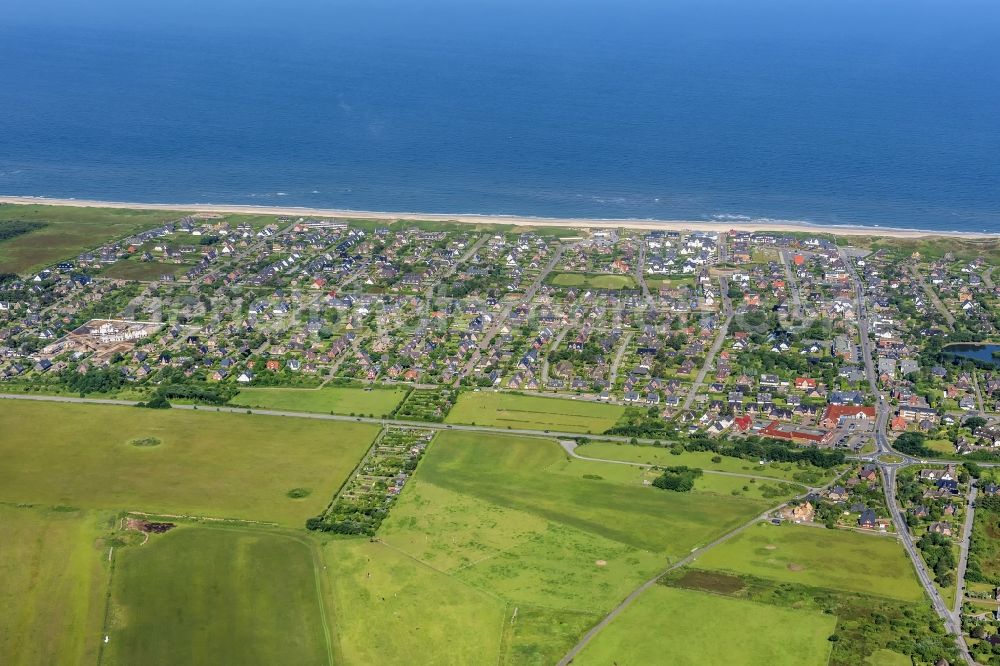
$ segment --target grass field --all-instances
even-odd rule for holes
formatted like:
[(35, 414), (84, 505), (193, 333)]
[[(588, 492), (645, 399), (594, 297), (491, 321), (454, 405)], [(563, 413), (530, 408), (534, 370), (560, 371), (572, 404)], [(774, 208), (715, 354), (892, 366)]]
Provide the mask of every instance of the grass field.
[[(981, 506), (975, 511), (972, 535), (972, 543), (969, 556), (970, 568), (974, 565), (980, 570), (987, 580), (994, 580), (1000, 577), (1000, 522), (998, 513)], [(989, 476), (996, 477), (995, 470), (991, 470), (993, 474)]]
[(274, 533), (182, 525), (165, 534), (152, 536), (147, 544), (118, 549), (112, 583), (109, 639), (101, 662), (108, 664), (312, 664), (322, 666), (333, 663), (322, 599), (310, 539)]
[(944, 454), (955, 454), (955, 446), (949, 439), (928, 439), (924, 441), (924, 445), (933, 451)]
[[(783, 488), (782, 497), (790, 497), (805, 490), (804, 486), (777, 479), (751, 479), (707, 472), (695, 480), (695, 491), (731, 496), (738, 496), (775, 503), (774, 494)], [(641, 486), (652, 482), (661, 472), (657, 470), (628, 465), (611, 465), (606, 463), (574, 459), (568, 459), (563, 462), (554, 464), (548, 468), (550, 471), (577, 477), (585, 484), (597, 481), (610, 481), (630, 485)]]
[(183, 212), (140, 210), (61, 207), (57, 206), (0, 204), (0, 220), (25, 220), (46, 222), (47, 226), (36, 231), (0, 243), (0, 272), (12, 272), (21, 273), (35, 270), (62, 260), (75, 258), (78, 254), (106, 242), (158, 224), (183, 217)]
[[(95, 508), (124, 509), (269, 521), (300, 527), (305, 519), (320, 512), (367, 449), (379, 429), (371, 425), (200, 411), (149, 410), (130, 407), (32, 402), (9, 400), (0, 409), (0, 501), (27, 502)], [(130, 440), (156, 436), (162, 444), (151, 447), (133, 446)], [(306, 498), (292, 499), (285, 494), (298, 487), (312, 491)]]
[(642, 582), (662, 570), (668, 562), (765, 509), (769, 502), (711, 492), (670, 493), (641, 485), (634, 467), (569, 460), (555, 440), (451, 431), (439, 434), (379, 533), (385, 546), (507, 604), (500, 660), (505, 663), (553, 664), (586, 629)]
[(678, 275), (674, 276), (647, 276), (645, 280), (649, 289), (660, 289), (661, 287), (674, 288), (689, 286), (693, 286), (695, 282), (695, 277), (691, 275)]
[(832, 479), (836, 472), (819, 468), (808, 464), (782, 463), (773, 462), (762, 466), (755, 461), (720, 455), (721, 461), (717, 463), (712, 460), (717, 455), (711, 452), (686, 452), (676, 455), (667, 448), (640, 445), (620, 444), (609, 442), (593, 442), (578, 447), (575, 452), (581, 456), (611, 460), (616, 460), (663, 466), (672, 465), (685, 465), (702, 469), (754, 475), (792, 481), (796, 475), (816, 475), (814, 481)]
[(637, 289), (637, 283), (632, 275), (585, 273), (562, 272), (553, 274), (548, 280), (550, 284), (563, 287), (583, 287), (595, 289), (606, 289), (610, 290), (625, 289)]
[(601, 433), (614, 425), (624, 412), (624, 407), (601, 403), (496, 392), (463, 392), (445, 420), (448, 423), (472, 424), (519, 429), (546, 430), (580, 433)]
[(162, 263), (155, 261), (143, 262), (133, 258), (120, 261), (109, 266), (100, 273), (102, 277), (141, 281), (157, 281), (164, 275), (180, 276), (191, 268), (193, 264)]
[(230, 402), (237, 405), (267, 409), (324, 413), (389, 415), (405, 397), (407, 389), (402, 387), (367, 389), (356, 387), (325, 387), (320, 389), (269, 388), (244, 388)]
[(623, 665), (656, 663), (686, 665), (724, 664), (742, 666), (820, 666), (828, 663), (831, 647), (827, 639), (834, 631), (837, 618), (815, 611), (800, 611), (699, 592), (656, 585), (645, 593), (587, 646), (573, 663), (581, 666), (618, 664)]
[(895, 539), (847, 531), (812, 528), (801, 526), (760, 524), (701, 556), (694, 565), (698, 568), (748, 574), (782, 582), (792, 582), (847, 592), (855, 592), (910, 601), (922, 600), (923, 594), (912, 565), (903, 548)]
[(498, 655), (505, 614), (505, 602), (493, 595), (472, 588), (451, 576), (427, 566), (384, 544), (353, 540), (331, 540), (323, 546), (323, 557), (336, 611), (336, 639), (345, 664), (410, 663), (418, 654), (425, 663), (481, 664), (482, 654)]
[(97, 515), (84, 512), (0, 505), (0, 663), (10, 666), (65, 663), (96, 663), (103, 618), (108, 569), (96, 544), (102, 529), (102, 519)]
[(905, 655), (886, 649), (881, 649), (870, 655), (866, 663), (872, 666), (911, 666), (912, 662), (910, 658)]

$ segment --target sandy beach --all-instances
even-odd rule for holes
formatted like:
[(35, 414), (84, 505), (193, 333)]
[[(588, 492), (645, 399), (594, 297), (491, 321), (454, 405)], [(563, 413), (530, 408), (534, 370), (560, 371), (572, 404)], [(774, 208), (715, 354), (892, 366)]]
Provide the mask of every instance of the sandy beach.
[(883, 236), (901, 238), (914, 238), (940, 236), (980, 239), (1000, 238), (1000, 234), (963, 231), (934, 231), (876, 226), (843, 226), (769, 220), (729, 221), (626, 219), (558, 218), (468, 214), (445, 214), (402, 212), (389, 212), (280, 206), (266, 206), (231, 204), (160, 204), (16, 196), (0, 196), (0, 204), (65, 206), (73, 207), (157, 210), (197, 213), (261, 214), (266, 215), (330, 217), (387, 220), (414, 220), (445, 221), (476, 224), (497, 224), (532, 227), (604, 228), (610, 227), (649, 230), (663, 229), (697, 231), (747, 231), (810, 232), (849, 236)]

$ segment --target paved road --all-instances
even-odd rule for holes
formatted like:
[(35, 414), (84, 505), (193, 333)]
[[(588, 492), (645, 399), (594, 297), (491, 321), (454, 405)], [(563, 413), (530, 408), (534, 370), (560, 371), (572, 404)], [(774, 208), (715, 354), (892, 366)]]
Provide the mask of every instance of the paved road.
[(960, 624), (961, 621), (961, 610), (965, 589), (965, 576), (968, 560), (968, 553), (971, 541), (971, 536), (974, 517), (974, 505), (978, 490), (974, 482), (970, 482), (969, 491), (966, 498), (966, 513), (962, 531), (960, 546), (960, 552), (956, 582), (957, 587), (955, 600), (952, 611), (953, 615)]
[[(540, 288), (548, 274), (555, 268), (568, 246), (561, 244), (556, 249), (548, 262), (519, 301), (530, 303), (538, 289)], [(480, 350), (486, 350), (494, 337), (506, 321), (514, 305), (510, 302), (496, 318), (493, 325), (480, 342), (478, 346)]]
[[(497, 427), (434, 423), (397, 419), (391, 419), (278, 410), (225, 406), (199, 406), (183, 404), (173, 404), (172, 409), (193, 410), (210, 412), (249, 413), (263, 416), (301, 418), (342, 422), (355, 422), (436, 430), (447, 430), (522, 435), (549, 438), (557, 437), (570, 438), (599, 436), (602, 441), (614, 441), (628, 443), (632, 438), (619, 436), (525, 429), (511, 429)], [(135, 406), (135, 401), (95, 398), (86, 398), (24, 394), (0, 394), (0, 400), (6, 399), (69, 403), (97, 404), (123, 406)], [(645, 443), (652, 443), (653, 439), (639, 439)]]
[(877, 398), (874, 434), (877, 450), (872, 458), (878, 466), (883, 480), (883, 488), (887, 504), (901, 541), (915, 568), (919, 579), (935, 610), (944, 622), (948, 632), (954, 636), (955, 642), (965, 662), (970, 665), (975, 663), (970, 654), (962, 633), (960, 617), (956, 616), (941, 597), (923, 560), (914, 543), (896, 496), (896, 474), (898, 469), (916, 461), (910, 457), (905, 457), (903, 464), (887, 464), (879, 461), (879, 456), (886, 454), (895, 454), (888, 441), (887, 428), (891, 407), (878, 389), (870, 340), (871, 331), (863, 285), (849, 257), (841, 249), (841, 256), (854, 283), (858, 305), (858, 326), (867, 377), (871, 391)]
[(609, 390), (613, 390), (614, 388), (621, 362), (628, 345), (635, 333), (630, 330), (624, 334), (619, 343), (619, 346), (609, 371)]
[(554, 339), (546, 349), (543, 358), (540, 384), (542, 388), (546, 387), (549, 379), (550, 365), (548, 357), (550, 353), (558, 349), (563, 340), (570, 329), (570, 326), (564, 326), (555, 337)]
[(948, 310), (938, 296), (935, 290), (925, 280), (922, 274), (916, 268), (911, 266), (909, 270), (912, 275), (920, 284), (931, 302), (938, 311), (947, 322), (949, 326), (953, 328), (956, 322), (955, 318)]
[(688, 410), (693, 402), (701, 385), (703, 384), (716, 355), (723, 345), (728, 334), (728, 330), (733, 318), (733, 313), (731, 301), (728, 295), (728, 279), (724, 276), (719, 278), (721, 290), (722, 311), (725, 316), (724, 320), (703, 365), (682, 405), (682, 410)]
[(793, 319), (804, 319), (799, 288), (797, 279), (791, 267), (791, 265), (785, 250), (781, 250), (779, 253), (784, 269), (786, 276), (786, 280), (793, 304), (793, 308), (791, 314)]
[(991, 266), (983, 272), (982, 279), (984, 284), (988, 289), (993, 290), (994, 288), (994, 284), (991, 277), (995, 267)]
[(978, 408), (980, 412), (986, 413), (986, 405), (982, 394), (978, 377), (978, 370), (973, 367), (972, 375), (973, 385), (976, 397)]
[(641, 289), (643, 297), (650, 306), (654, 305), (654, 301), (649, 290), (645, 277), (645, 264), (646, 246), (644, 241), (640, 240), (640, 246), (638, 258), (635, 268), (635, 277), (637, 282)]

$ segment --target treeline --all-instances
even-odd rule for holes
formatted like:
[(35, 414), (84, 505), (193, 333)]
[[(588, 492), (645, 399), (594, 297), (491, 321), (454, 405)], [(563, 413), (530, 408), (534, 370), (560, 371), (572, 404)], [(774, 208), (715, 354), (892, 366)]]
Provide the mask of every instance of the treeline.
[(954, 583), (954, 570), (956, 562), (950, 538), (940, 534), (932, 533), (926, 533), (916, 544), (921, 551), (924, 559), (928, 566), (934, 573), (936, 582), (943, 587), (947, 587)]
[(919, 457), (935, 457), (939, 454), (925, 446), (926, 437), (924, 434), (913, 432), (903, 432), (895, 441), (892, 446), (901, 453), (912, 456)]
[(662, 438), (671, 438), (677, 434), (676, 429), (671, 423), (660, 417), (658, 408), (654, 407), (645, 408), (635, 407), (627, 407), (617, 423), (603, 433), (609, 435), (651, 439)]
[(339, 500), (331, 509), (329, 514), (309, 518), (306, 522), (306, 528), (312, 531), (319, 531), (347, 535), (374, 535), (376, 530), (387, 513), (386, 508), (379, 506), (361, 507)]
[(158, 387), (157, 394), (162, 396), (166, 399), (183, 399), (211, 405), (221, 405), (226, 403), (238, 393), (238, 389), (221, 384), (206, 385), (196, 384), (170, 384)]
[(70, 369), (64, 370), (60, 375), (61, 382), (68, 388), (75, 392), (83, 394), (92, 393), (111, 393), (124, 387), (126, 380), (122, 372), (116, 368), (92, 368), (83, 373)]
[(14, 220), (0, 220), (0, 242), (44, 228), (46, 223), (38, 221)]
[(824, 449), (813, 447), (800, 447), (775, 439), (752, 436), (733, 442), (724, 438), (713, 439), (706, 435), (691, 436), (684, 448), (689, 451), (711, 451), (724, 455), (746, 459), (761, 459), (776, 462), (795, 462), (804, 461), (817, 467), (828, 469), (844, 463), (847, 457), (843, 451)]

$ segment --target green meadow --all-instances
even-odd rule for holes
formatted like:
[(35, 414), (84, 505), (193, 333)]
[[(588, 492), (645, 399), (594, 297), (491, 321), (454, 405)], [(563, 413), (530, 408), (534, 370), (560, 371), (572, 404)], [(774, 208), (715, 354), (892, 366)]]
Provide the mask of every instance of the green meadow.
[(801, 611), (694, 591), (656, 585), (646, 592), (596, 637), (573, 662), (581, 666), (619, 664), (623, 665), (655, 663), (685, 665), (723, 664), (741, 666), (823, 666), (829, 662), (831, 644), (827, 639), (834, 632), (837, 618), (818, 611)]
[[(576, 447), (576, 453), (581, 456), (609, 460), (614, 460), (661, 466), (684, 465), (701, 469), (768, 477), (790, 481), (796, 480), (796, 475), (808, 475), (815, 476), (815, 480), (831, 480), (836, 474), (838, 470), (826, 470), (807, 464), (773, 462), (761, 465), (754, 461), (728, 456), (720, 456), (712, 452), (683, 452), (675, 455), (669, 448), (609, 442), (592, 442)], [(719, 462), (713, 461), (716, 457), (720, 458)]]
[(345, 414), (373, 414), (377, 417), (390, 414), (400, 403), (406, 395), (407, 389), (402, 387), (373, 388), (369, 389), (358, 387), (325, 387), (316, 389), (282, 388), (243, 388), (230, 402), (237, 405), (264, 409)]
[[(120, 509), (265, 521), (300, 527), (307, 518), (320, 512), (359, 461), (379, 431), (376, 425), (184, 410), (155, 410), (127, 407), (7, 400), (0, 409), (0, 460), (0, 501), (40, 503), (104, 509)], [(133, 442), (152, 437), (160, 441), (156, 446), (136, 446)], [(310, 491), (305, 498), (292, 498), (286, 494), (294, 488)]]
[(561, 272), (553, 274), (547, 281), (552, 285), (564, 287), (578, 287), (613, 290), (622, 289), (636, 289), (637, 285), (634, 277), (630, 275), (612, 274)]
[(135, 258), (130, 258), (115, 263), (102, 270), (101, 277), (115, 278), (117, 279), (143, 281), (158, 281), (163, 275), (180, 276), (191, 268), (194, 264), (176, 263), (167, 263), (156, 261), (143, 262)]
[(19, 220), (44, 222), (47, 226), (0, 243), (0, 272), (22, 273), (38, 269), (66, 259), (73, 259), (79, 254), (98, 245), (168, 221), (182, 218), (186, 213), (170, 211), (116, 209), (31, 205), (0, 204), (0, 220)]
[(113, 519), (78, 510), (5, 505), (0, 505), (0, 663), (10, 666), (67, 663), (97, 663), (108, 578), (107, 550), (99, 545), (99, 536)]
[(624, 413), (624, 407), (602, 403), (497, 392), (474, 392), (463, 392), (445, 420), (447, 423), (470, 424), (517, 429), (548, 430), (579, 433), (601, 433), (613, 426)]
[(101, 661), (106, 664), (288, 664), (330, 665), (334, 663), (321, 581), (318, 576), (312, 539), (256, 530), (181, 525), (162, 535), (152, 535), (145, 544), (122, 548), (117, 556), (111, 587), (107, 642)]
[(748, 574), (780, 582), (789, 582), (847, 592), (854, 592), (909, 601), (923, 599), (923, 592), (910, 561), (903, 548), (895, 538), (843, 530), (832, 530), (792, 525), (776, 526), (762, 523), (742, 533), (698, 558), (694, 565), (700, 569), (716, 570), (739, 574)]
[(483, 654), (497, 655), (499, 651), (502, 630), (505, 623), (505, 602), (496, 596), (473, 588), (445, 572), (440, 571), (382, 543), (373, 543), (366, 540), (331, 540), (322, 547), (325, 579), (329, 582), (335, 614), (335, 637), (345, 664), (410, 663), (418, 655), (428, 663), (455, 664), (480, 663)]
[[(638, 469), (606, 463), (591, 463), (569, 459), (553, 439), (454, 432), (439, 433), (419, 469), (378, 533), (381, 547), (427, 569), (423, 576), (440, 575), (465, 587), (471, 599), (487, 598), (502, 603), (504, 622), (482, 628), (480, 641), (492, 646), (494, 637), (501, 637), (500, 662), (553, 664), (578, 638), (633, 589), (700, 544), (745, 521), (775, 502), (708, 491), (673, 493), (642, 485)], [(377, 548), (368, 548), (370, 567), (380, 558)], [(416, 593), (407, 596), (405, 606), (424, 603)], [(353, 619), (349, 613), (344, 621), (372, 624), (369, 619)], [(392, 620), (379, 612), (377, 626)]]

